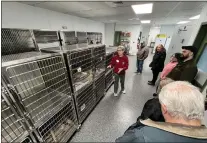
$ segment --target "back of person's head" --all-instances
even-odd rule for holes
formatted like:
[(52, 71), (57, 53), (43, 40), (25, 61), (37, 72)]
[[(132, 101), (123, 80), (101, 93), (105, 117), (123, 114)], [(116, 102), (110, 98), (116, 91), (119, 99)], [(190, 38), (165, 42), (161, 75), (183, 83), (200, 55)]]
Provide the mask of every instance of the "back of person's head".
[(192, 120), (202, 120), (204, 115), (204, 96), (200, 92), (198, 89), (198, 88), (187, 82), (181, 81), (175, 81), (164, 86), (161, 91), (159, 95), (159, 102), (165, 106), (168, 113), (172, 118), (177, 119), (183, 119), (187, 121)]

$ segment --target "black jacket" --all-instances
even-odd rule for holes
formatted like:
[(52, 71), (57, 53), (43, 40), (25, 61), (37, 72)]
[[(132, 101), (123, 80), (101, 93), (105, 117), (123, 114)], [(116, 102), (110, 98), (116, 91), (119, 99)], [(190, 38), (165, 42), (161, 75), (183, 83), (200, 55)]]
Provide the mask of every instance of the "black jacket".
[(125, 132), (123, 136), (116, 139), (116, 142), (138, 142), (142, 143), (147, 142), (158, 142), (156, 143), (163, 142), (200, 142), (207, 142), (207, 128), (202, 126), (200, 127), (186, 126), (179, 124), (175, 124), (163, 122), (155, 122), (149, 119), (147, 120), (140, 120), (141, 124), (139, 127), (135, 127), (130, 129)]
[(158, 71), (161, 72), (163, 70), (164, 66), (164, 64), (166, 56), (166, 51), (165, 50), (161, 52), (156, 52), (154, 56), (153, 55), (153, 59), (149, 66), (150, 66), (152, 70)]
[(192, 82), (194, 79), (197, 73), (198, 72), (197, 67), (193, 59), (191, 60), (177, 64), (177, 65), (167, 76), (167, 77), (172, 79), (176, 81), (187, 81), (192, 83)]

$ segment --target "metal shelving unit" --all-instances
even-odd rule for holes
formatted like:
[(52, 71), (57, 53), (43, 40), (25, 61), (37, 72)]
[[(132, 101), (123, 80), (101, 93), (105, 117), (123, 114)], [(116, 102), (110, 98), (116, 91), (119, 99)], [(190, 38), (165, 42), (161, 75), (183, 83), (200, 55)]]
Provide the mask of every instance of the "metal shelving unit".
[(95, 85), (96, 100), (97, 104), (102, 98), (103, 96), (104, 98), (105, 92), (105, 72), (103, 73), (98, 77), (100, 78), (95, 79), (94, 83)]

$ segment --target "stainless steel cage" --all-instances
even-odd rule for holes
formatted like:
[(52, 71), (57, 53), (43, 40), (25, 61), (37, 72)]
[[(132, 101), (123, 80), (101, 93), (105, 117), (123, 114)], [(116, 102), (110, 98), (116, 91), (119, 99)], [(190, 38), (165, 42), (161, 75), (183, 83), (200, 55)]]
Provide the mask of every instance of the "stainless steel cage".
[(113, 83), (114, 82), (113, 71), (114, 70), (110, 69), (105, 73), (105, 90), (107, 91)]
[(61, 38), (63, 41), (65, 46), (66, 45), (71, 45), (79, 43), (78, 42), (78, 40), (76, 36), (76, 32), (74, 31), (60, 31)]
[(11, 94), (9, 90), (6, 86), (6, 85), (2, 83), (1, 86), (1, 142), (20, 142), (22, 137), (24, 137), (28, 135), (28, 133), (27, 129), (23, 123), (24, 118), (21, 118), (20, 113), (18, 113), (17, 109), (11, 99), (9, 94)]
[(77, 31), (76, 34), (78, 41), (79, 45), (81, 43), (87, 43), (87, 33), (85, 32), (81, 32)]
[(76, 97), (76, 104), (78, 112), (79, 125), (80, 124), (86, 119), (86, 118), (95, 106), (96, 104), (96, 99), (94, 91), (93, 85), (92, 83), (88, 85), (83, 88), (79, 93), (75, 95)]
[(60, 109), (60, 111), (54, 115), (37, 129), (39, 134), (42, 138), (44, 142), (67, 142), (76, 130), (77, 128), (77, 121), (76, 114), (72, 98), (71, 98), (67, 105)]
[(105, 45), (95, 45), (93, 49), (93, 62), (95, 69), (95, 78), (101, 74), (101, 73), (105, 72), (105, 66), (106, 52)]
[(92, 48), (85, 48), (87, 49), (83, 49), (71, 51), (67, 54), (67, 58), (70, 71), (74, 89), (76, 91), (80, 90), (83, 87), (87, 84), (88, 84), (93, 81), (92, 68), (93, 70), (92, 55)]
[(19, 53), (34, 51), (37, 51), (37, 48), (35, 47), (34, 40), (32, 37), (31, 31), (27, 29), (14, 29), (2, 28), (1, 31), (1, 47), (2, 55), (16, 54)]
[(59, 49), (61, 48), (60, 45), (60, 40), (58, 35), (58, 31), (42, 30), (33, 30), (33, 34), (35, 38), (36, 44), (37, 45), (39, 49), (51, 47), (58, 47)]
[(96, 100), (97, 104), (100, 100), (105, 94), (105, 73), (102, 73), (99, 78), (96, 79), (94, 83), (95, 83), (95, 88)]
[[(66, 72), (66, 68), (63, 61), (61, 55), (57, 54), (44, 54), (37, 52), (33, 52), (32, 55), (29, 53), (25, 53), (26, 55), (31, 57), (26, 59), (22, 59), (22, 57), (15, 56), (16, 60), (4, 62), (2, 63), (4, 76), (6, 77), (9, 83), (15, 90), (15, 96), (19, 97), (15, 100), (20, 100), (17, 102), (21, 103), (25, 113), (27, 113), (36, 128), (50, 118), (69, 102), (69, 98), (71, 95), (70, 87), (68, 83), (68, 78)], [(12, 59), (7, 56), (6, 59)], [(13, 55), (8, 55), (13, 57)], [(1, 58), (4, 59), (4, 56)]]

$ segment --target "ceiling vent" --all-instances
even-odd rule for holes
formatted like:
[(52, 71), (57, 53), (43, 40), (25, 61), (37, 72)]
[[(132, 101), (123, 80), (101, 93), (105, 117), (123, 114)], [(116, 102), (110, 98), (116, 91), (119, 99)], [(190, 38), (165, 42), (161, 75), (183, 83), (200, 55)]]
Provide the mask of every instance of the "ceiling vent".
[(113, 4), (120, 5), (124, 3), (121, 1), (116, 1), (112, 3), (115, 3)]

